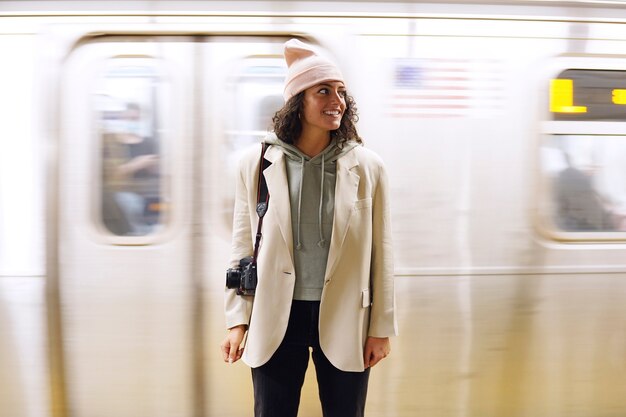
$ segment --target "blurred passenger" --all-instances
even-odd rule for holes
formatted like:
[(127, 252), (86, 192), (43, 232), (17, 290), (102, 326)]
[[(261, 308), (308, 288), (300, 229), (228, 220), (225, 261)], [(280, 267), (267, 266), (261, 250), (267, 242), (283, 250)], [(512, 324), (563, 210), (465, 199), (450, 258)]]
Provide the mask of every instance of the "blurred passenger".
[[(357, 118), (354, 100), (347, 93), (343, 77), (335, 64), (320, 56), (309, 46), (296, 39), (285, 43), (285, 57), (288, 67), (284, 93), (286, 104), (273, 116), (274, 130), (264, 141), (269, 146), (264, 158), (272, 164), (263, 170), (270, 196), (269, 209), (264, 218), (258, 264), (258, 283), (255, 296), (241, 296), (233, 289), (226, 289), (225, 309), (228, 334), (221, 346), (224, 361), (232, 363), (241, 358), (252, 368), (256, 417), (296, 417), (311, 348), (316, 371), (322, 410), (325, 417), (363, 417), (370, 369), (390, 353), (389, 337), (397, 333), (393, 276), (390, 215), (385, 167), (378, 156), (363, 147), (354, 124)], [(256, 211), (260, 148), (255, 146), (245, 154), (240, 162), (234, 214), (232, 268), (243, 258), (252, 256), (258, 220)], [(246, 349), (241, 342), (248, 331)]]
[(557, 223), (561, 229), (568, 231), (609, 231), (614, 230), (613, 217), (602, 198), (597, 192), (593, 183), (594, 168), (589, 165), (586, 170), (575, 168), (569, 153), (563, 152), (567, 167), (558, 174), (555, 181), (555, 194), (557, 205)]
[(611, 205), (610, 209), (613, 214), (613, 218), (616, 230), (622, 231), (626, 231), (626, 144), (621, 136), (608, 136), (602, 138), (602, 169), (597, 175), (597, 179), (596, 188), (600, 194), (605, 196), (611, 201)]
[(120, 118), (109, 125), (109, 131), (104, 135), (103, 164), (103, 181), (104, 185), (103, 214), (105, 224), (109, 230), (118, 235), (145, 235), (151, 232), (154, 225), (158, 221), (150, 211), (149, 205), (158, 202), (159, 190), (159, 162), (158, 151), (154, 139), (143, 134), (141, 127), (141, 109), (136, 103), (128, 103)]

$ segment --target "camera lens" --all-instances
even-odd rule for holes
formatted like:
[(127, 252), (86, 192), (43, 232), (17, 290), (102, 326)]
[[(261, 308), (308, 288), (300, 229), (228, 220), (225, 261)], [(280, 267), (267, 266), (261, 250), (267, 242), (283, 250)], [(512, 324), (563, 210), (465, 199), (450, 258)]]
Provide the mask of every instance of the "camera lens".
[(241, 270), (236, 268), (232, 268), (227, 270), (226, 275), (226, 287), (230, 289), (235, 289), (240, 287), (241, 279)]

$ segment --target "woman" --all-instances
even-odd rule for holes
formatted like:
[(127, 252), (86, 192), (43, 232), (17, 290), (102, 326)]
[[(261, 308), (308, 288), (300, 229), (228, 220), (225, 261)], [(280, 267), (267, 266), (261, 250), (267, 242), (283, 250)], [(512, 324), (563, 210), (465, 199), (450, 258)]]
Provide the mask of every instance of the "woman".
[[(241, 358), (252, 368), (256, 417), (296, 416), (310, 348), (315, 366), (322, 409), (325, 417), (363, 416), (370, 368), (390, 353), (389, 336), (397, 335), (388, 189), (384, 166), (379, 157), (362, 147), (354, 124), (357, 118), (353, 99), (347, 94), (343, 76), (336, 66), (302, 42), (292, 39), (285, 44), (285, 57), (288, 67), (284, 93), (286, 104), (274, 117), (274, 132), (264, 140), (269, 145), (264, 158), (272, 164), (263, 171), (270, 197), (268, 210), (262, 225), (263, 236), (258, 258), (258, 283), (254, 297), (237, 295), (235, 289), (226, 290), (225, 310), (228, 334), (221, 346), (224, 360), (231, 363)], [(256, 146), (241, 159), (236, 193), (231, 266), (237, 266), (240, 259), (252, 255), (258, 221), (256, 209), (260, 147)], [(242, 346), (247, 331), (247, 342)]]

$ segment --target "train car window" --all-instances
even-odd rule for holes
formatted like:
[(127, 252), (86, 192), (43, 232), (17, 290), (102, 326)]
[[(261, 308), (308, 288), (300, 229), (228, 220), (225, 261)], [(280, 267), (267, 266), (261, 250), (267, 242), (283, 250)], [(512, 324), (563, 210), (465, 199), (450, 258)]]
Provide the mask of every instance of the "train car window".
[(551, 210), (552, 223), (559, 229), (566, 232), (626, 232), (626, 136), (616, 135), (555, 135), (546, 136), (542, 149), (544, 176), (548, 179), (551, 192)]
[(560, 237), (566, 240), (584, 241), (601, 240), (623, 240), (626, 236), (626, 135), (622, 122), (626, 121), (626, 71), (597, 69), (564, 69), (549, 83), (549, 107), (550, 117), (541, 147), (543, 176), (547, 186), (546, 203), (544, 215)]
[(111, 61), (99, 79), (95, 102), (96, 115), (101, 146), (101, 198), (100, 213), (102, 223), (109, 232), (118, 236), (145, 236), (161, 230), (167, 222), (169, 207), (168, 185), (165, 181), (163, 158), (163, 145), (160, 133), (160, 115), (158, 111), (165, 84), (156, 60), (121, 58)]
[(283, 83), (286, 72), (284, 61), (281, 56), (251, 56), (243, 59), (239, 64), (238, 68), (230, 81), (230, 86), (232, 93), (232, 110), (228, 114), (233, 116), (228, 120), (227, 139), (230, 149), (233, 154), (253, 143), (260, 141), (272, 127), (272, 116), (283, 106)]
[(554, 120), (561, 121), (611, 121), (626, 122), (626, 71), (608, 70), (569, 69), (564, 71), (555, 79), (550, 82), (550, 110), (554, 116)]

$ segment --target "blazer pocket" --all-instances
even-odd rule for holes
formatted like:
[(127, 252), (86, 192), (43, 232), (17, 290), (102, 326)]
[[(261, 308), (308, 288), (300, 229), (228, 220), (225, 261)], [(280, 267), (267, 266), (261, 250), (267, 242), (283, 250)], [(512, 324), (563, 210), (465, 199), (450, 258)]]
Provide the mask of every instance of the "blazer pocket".
[(365, 308), (370, 307), (371, 304), (370, 291), (368, 288), (362, 290), (362, 307)]
[(354, 206), (354, 210), (358, 210), (371, 207), (372, 205), (372, 198), (364, 198), (366, 199), (362, 199), (355, 201)]

